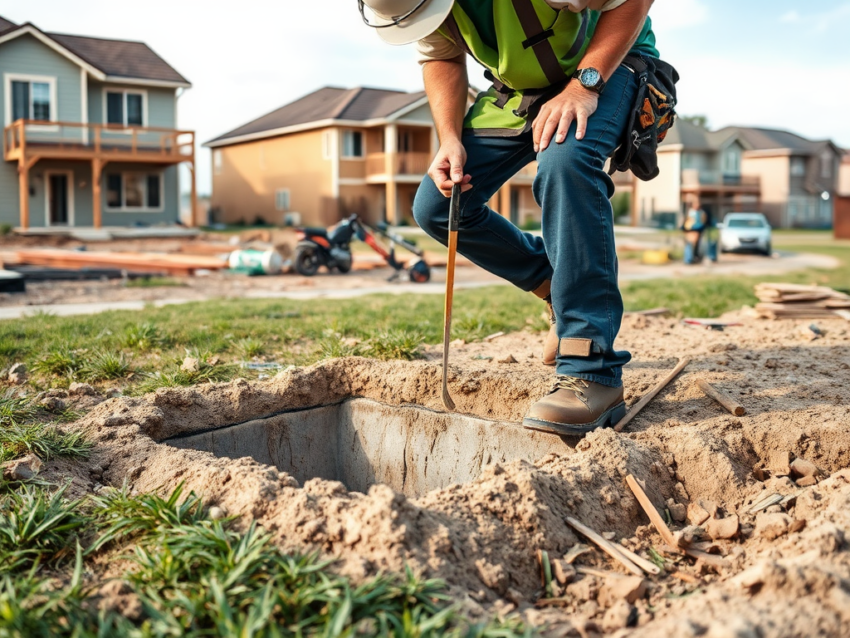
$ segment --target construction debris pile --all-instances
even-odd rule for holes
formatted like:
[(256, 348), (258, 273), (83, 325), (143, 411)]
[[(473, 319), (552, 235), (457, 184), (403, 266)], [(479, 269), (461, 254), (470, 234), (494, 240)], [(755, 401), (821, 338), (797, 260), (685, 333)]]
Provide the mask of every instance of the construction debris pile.
[(838, 315), (850, 319), (850, 295), (826, 287), (785, 283), (761, 283), (755, 286), (755, 293), (760, 301), (755, 307), (758, 316), (769, 318), (814, 319)]

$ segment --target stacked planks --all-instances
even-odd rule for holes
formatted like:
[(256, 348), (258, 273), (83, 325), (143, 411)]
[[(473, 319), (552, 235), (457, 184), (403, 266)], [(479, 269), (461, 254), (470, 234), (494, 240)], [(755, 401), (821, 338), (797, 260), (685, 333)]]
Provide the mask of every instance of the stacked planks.
[(755, 286), (755, 293), (761, 303), (756, 304), (755, 309), (761, 317), (772, 318), (783, 318), (812, 319), (838, 316), (843, 316), (842, 310), (850, 310), (850, 295), (845, 294), (827, 287), (803, 285), (786, 283), (762, 283)]
[(49, 249), (16, 250), (16, 259), (19, 264), (37, 265), (71, 269), (94, 268), (117, 268), (131, 272), (154, 273), (164, 273), (186, 276), (194, 274), (198, 270), (218, 270), (227, 268), (229, 263), (224, 259), (209, 256), (154, 253), (80, 251)]

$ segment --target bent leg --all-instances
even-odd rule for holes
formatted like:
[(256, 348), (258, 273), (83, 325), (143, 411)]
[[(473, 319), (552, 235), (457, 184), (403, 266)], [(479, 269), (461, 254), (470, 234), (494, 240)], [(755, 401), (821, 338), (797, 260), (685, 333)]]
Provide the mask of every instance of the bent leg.
[(609, 199), (613, 194), (613, 182), (604, 170), (606, 160), (616, 148), (627, 124), (628, 112), (635, 97), (637, 83), (631, 72), (621, 66), (610, 80), (600, 98), (597, 112), (589, 119), (586, 135), (582, 140), (576, 140), (574, 123), (565, 142), (551, 145), (538, 156), (539, 166), (534, 186), (535, 196), (543, 211), (543, 236), (553, 272), (551, 293), (561, 342), (557, 362), (557, 373), (618, 388), (621, 384), (621, 367), (631, 359), (628, 352), (613, 350), (622, 319), (623, 305), (617, 282), (618, 265), (614, 242), (613, 213)]
[[(552, 271), (542, 238), (521, 231), (506, 218), (489, 208), (487, 203), (500, 188), (523, 167), (535, 159), (530, 134), (509, 138), (477, 137), (468, 133), (462, 138), (468, 157), (465, 172), (471, 175), (473, 188), (461, 195), (461, 217), (458, 235), (458, 252), (472, 262), (527, 291), (533, 291), (551, 277)], [(419, 188), (414, 203), (413, 213), (417, 224), (431, 236), (443, 244), (447, 244), (450, 200), (439, 191), (431, 178), (426, 176)]]

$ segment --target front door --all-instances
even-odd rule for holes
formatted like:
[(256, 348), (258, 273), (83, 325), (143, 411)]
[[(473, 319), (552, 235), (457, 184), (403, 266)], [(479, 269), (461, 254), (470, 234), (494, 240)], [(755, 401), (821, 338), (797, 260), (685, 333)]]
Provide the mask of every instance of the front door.
[(70, 216), (71, 196), (70, 191), (71, 185), (71, 181), (68, 173), (50, 173), (47, 177), (48, 193), (47, 191), (48, 215), (48, 225), (52, 226), (57, 225), (68, 225)]

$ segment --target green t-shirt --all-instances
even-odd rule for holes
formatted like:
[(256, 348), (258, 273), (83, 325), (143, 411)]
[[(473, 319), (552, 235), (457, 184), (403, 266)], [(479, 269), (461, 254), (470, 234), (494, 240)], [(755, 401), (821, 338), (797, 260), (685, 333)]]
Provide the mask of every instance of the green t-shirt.
[[(494, 0), (456, 0), (460, 6), (473, 22), (483, 42), (493, 50), (498, 50), (493, 8)], [(651, 24), (651, 20), (648, 16), (641, 32), (632, 48), (632, 52), (640, 53), (654, 57), (659, 57), (659, 53), (656, 48), (656, 41)], [(601, 14), (597, 11), (590, 11), (588, 30), (588, 36), (592, 38), (596, 25)]]

